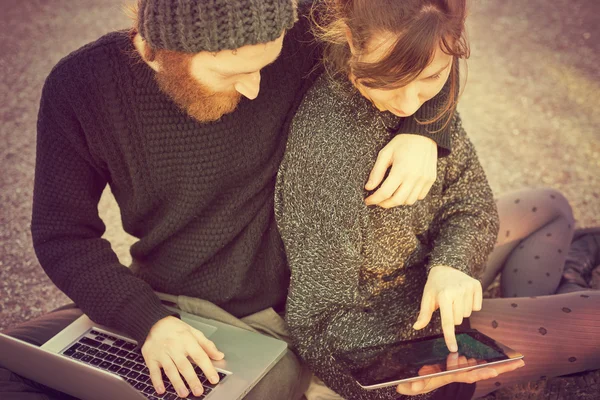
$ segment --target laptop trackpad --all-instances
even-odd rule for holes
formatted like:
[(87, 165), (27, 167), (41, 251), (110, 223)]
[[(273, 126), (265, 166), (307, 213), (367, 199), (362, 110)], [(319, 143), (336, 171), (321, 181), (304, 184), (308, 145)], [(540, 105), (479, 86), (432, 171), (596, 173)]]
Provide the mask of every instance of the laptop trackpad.
[(191, 326), (199, 330), (208, 338), (215, 332), (216, 332), (218, 328), (216, 327), (199, 321), (192, 316), (186, 316), (182, 315), (181, 317), (183, 321), (190, 325)]

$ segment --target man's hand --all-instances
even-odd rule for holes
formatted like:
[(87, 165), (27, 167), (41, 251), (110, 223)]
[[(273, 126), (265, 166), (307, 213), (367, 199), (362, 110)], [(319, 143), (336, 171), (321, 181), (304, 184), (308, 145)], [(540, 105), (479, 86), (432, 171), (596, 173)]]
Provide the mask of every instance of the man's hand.
[(410, 134), (401, 134), (392, 139), (380, 152), (365, 188), (370, 191), (378, 187), (384, 177), (387, 170), (391, 166), (390, 173), (379, 189), (365, 200), (365, 205), (377, 205), (383, 208), (390, 208), (402, 205), (412, 205), (418, 200), (424, 199), (435, 181), (437, 173), (437, 144), (432, 140), (422, 136)]
[(180, 397), (188, 397), (189, 391), (182, 379), (182, 375), (195, 396), (200, 396), (203, 392), (202, 385), (189, 358), (200, 367), (211, 383), (215, 384), (220, 380), (217, 372), (212, 364), (211, 359), (220, 360), (224, 358), (224, 354), (217, 349), (214, 343), (206, 338), (203, 333), (195, 329), (177, 318), (170, 316), (160, 320), (152, 327), (146, 340), (141, 350), (147, 366), (150, 372), (150, 377), (155, 390), (160, 394), (165, 393), (165, 385), (162, 379), (161, 372), (162, 368)]
[[(516, 360), (510, 362), (476, 369), (464, 372), (460, 372), (421, 380), (412, 382), (399, 384), (396, 389), (398, 393), (411, 396), (427, 393), (451, 383), (474, 383), (479, 381), (496, 377), (501, 374), (515, 370), (524, 366), (525, 364), (523, 360)], [(474, 359), (468, 360), (463, 356), (459, 358), (458, 353), (451, 353), (448, 357), (447, 361), (448, 369), (454, 368), (458, 365), (466, 365), (473, 366), (478, 364)], [(433, 373), (441, 371), (427, 371), (427, 373)]]
[(435, 266), (430, 270), (423, 294), (418, 319), (412, 328), (419, 330), (427, 326), (433, 314), (439, 307), (442, 321), (442, 327), (447, 347), (452, 352), (456, 352), (458, 348), (455, 335), (454, 326), (462, 324), (463, 318), (468, 318), (473, 311), (480, 311), (482, 306), (482, 288), (479, 281), (470, 277), (464, 273), (448, 266)]

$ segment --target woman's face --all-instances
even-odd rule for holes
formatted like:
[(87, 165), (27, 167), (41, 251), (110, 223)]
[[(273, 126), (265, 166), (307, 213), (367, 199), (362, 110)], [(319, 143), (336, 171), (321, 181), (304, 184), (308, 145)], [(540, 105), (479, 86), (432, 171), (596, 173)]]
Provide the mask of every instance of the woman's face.
[[(403, 87), (392, 89), (373, 89), (355, 82), (356, 86), (363, 96), (370, 100), (380, 111), (388, 111), (399, 117), (407, 117), (412, 115), (420, 108), (423, 103), (436, 96), (442, 89), (448, 78), (451, 68), (453, 57), (445, 53), (438, 47), (431, 63), (412, 81)], [(367, 53), (360, 58), (360, 62), (377, 62), (383, 58), (393, 43), (389, 35), (381, 35), (372, 40)]]

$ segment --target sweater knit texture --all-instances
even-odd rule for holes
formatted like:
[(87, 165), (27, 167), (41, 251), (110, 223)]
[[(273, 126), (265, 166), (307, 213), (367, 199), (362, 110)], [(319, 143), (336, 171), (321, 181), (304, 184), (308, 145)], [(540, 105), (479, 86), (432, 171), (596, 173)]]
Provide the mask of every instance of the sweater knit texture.
[[(499, 227), (498, 215), (490, 188), (472, 145), (462, 128), (459, 116), (455, 114), (450, 125), (452, 151), (449, 156), (438, 160), (438, 176), (427, 197), (412, 206), (402, 206), (388, 210), (366, 206), (364, 184), (379, 150), (389, 141), (391, 134), (380, 128), (382, 114), (358, 93), (342, 91), (323, 75), (308, 92), (293, 121), (285, 155), (278, 175), (275, 204), (278, 227), (282, 236), (291, 272), (286, 318), (298, 352), (316, 374), (332, 389), (348, 400), (399, 398), (394, 388), (364, 391), (330, 359), (330, 355), (368, 346), (442, 333), (438, 311), (426, 329), (417, 331), (412, 328), (419, 312), (420, 303), (429, 270), (438, 264), (452, 267), (477, 278), (494, 244)], [(435, 392), (412, 398), (430, 398)]]
[(203, 51), (215, 52), (228, 49), (236, 49), (244, 46), (270, 42), (278, 38), (284, 31), (292, 27), (296, 19), (296, 10), (292, 0), (187, 0), (183, 1), (163, 0), (140, 0), (138, 14), (139, 33), (153, 48), (192, 53)]
[[(321, 56), (309, 31), (305, 8), (299, 22), (286, 35), (280, 57), (262, 71), (260, 96), (252, 102), (244, 98), (235, 111), (212, 123), (199, 123), (180, 110), (172, 100), (158, 89), (152, 69), (140, 60), (126, 32), (113, 32), (67, 56), (53, 69), (44, 86), (39, 110), (36, 167), (31, 229), (35, 250), (41, 265), (52, 281), (93, 320), (129, 334), (141, 344), (154, 323), (172, 313), (162, 306), (154, 291), (207, 299), (239, 318), (269, 307), (284, 308), (289, 278), (289, 271), (273, 212), (275, 177), (284, 151), (290, 119), (312, 80), (308, 77)], [(98, 200), (107, 183), (119, 203), (124, 230), (140, 240), (130, 248), (136, 272), (120, 264), (109, 243), (101, 237), (106, 229), (98, 215)], [(433, 104), (418, 117), (429, 118), (436, 109)], [(423, 128), (412, 121), (405, 132), (417, 132)]]
[[(284, 149), (289, 115), (294, 111), (308, 81), (302, 78), (313, 69), (316, 59), (302, 34), (307, 31), (299, 26), (286, 37), (283, 52), (276, 62), (262, 71), (261, 95), (254, 101), (242, 100), (237, 110), (213, 123), (199, 123), (180, 110), (157, 86), (152, 70), (138, 58), (126, 31), (111, 33), (68, 56), (55, 67), (44, 85), (39, 114), (32, 233), (38, 259), (52, 281), (95, 321), (122, 330), (142, 343), (154, 322), (172, 313), (163, 307), (152, 290), (207, 299), (239, 317), (285, 303), (289, 274), (281, 242), (273, 217), (273, 194), (275, 177)], [(97, 209), (99, 197), (108, 182), (119, 205), (124, 229), (140, 240), (130, 248), (137, 274), (120, 264), (109, 243), (101, 237), (105, 230)]]

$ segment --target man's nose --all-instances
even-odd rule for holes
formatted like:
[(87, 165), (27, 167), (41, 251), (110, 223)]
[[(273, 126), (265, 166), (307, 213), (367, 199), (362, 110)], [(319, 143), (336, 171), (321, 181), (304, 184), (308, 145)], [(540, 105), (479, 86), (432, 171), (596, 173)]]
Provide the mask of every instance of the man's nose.
[(242, 95), (250, 100), (254, 99), (258, 96), (260, 89), (260, 85), (261, 77), (260, 72), (254, 72), (256, 73), (249, 74), (240, 79), (235, 86), (236, 91), (238, 91)]

